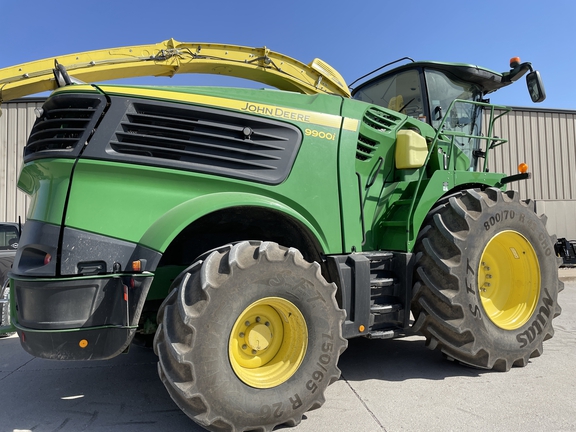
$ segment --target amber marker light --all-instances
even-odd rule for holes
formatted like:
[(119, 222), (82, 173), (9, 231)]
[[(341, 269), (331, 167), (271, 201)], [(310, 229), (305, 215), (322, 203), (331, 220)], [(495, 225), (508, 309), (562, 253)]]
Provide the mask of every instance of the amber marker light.
[(140, 272), (142, 267), (142, 264), (140, 260), (137, 260), (132, 262), (132, 270), (135, 272)]
[(360, 325), (359, 327), (359, 331), (362, 332), (364, 332), (365, 328), (365, 327), (364, 325)]
[(520, 57), (512, 57), (510, 60), (510, 68), (514, 68), (518, 66), (519, 65), (521, 61), (520, 62)]
[(86, 348), (88, 345), (88, 341), (86, 339), (82, 339), (79, 343), (79, 347), (82, 348)]
[(523, 174), (527, 172), (529, 167), (528, 166), (526, 163), (523, 162), (518, 165), (518, 171)]

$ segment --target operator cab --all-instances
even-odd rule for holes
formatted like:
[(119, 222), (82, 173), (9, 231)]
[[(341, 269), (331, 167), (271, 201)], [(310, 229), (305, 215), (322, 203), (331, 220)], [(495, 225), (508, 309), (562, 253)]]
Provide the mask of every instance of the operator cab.
[(480, 151), (482, 111), (484, 96), (514, 82), (528, 71), (532, 71), (527, 77), (528, 88), (533, 101), (539, 102), (545, 99), (544, 89), (538, 72), (532, 70), (530, 63), (521, 63), (517, 57), (511, 60), (511, 72), (500, 73), (468, 64), (432, 62), (431, 61), (411, 62), (388, 71), (357, 86), (352, 92), (352, 98), (387, 108), (417, 119), (445, 132), (449, 132), (460, 149), (468, 158), (470, 162), (468, 169), (472, 171), (477, 170), (477, 152)]
[(482, 115), (481, 106), (463, 102), (455, 102), (451, 108), (453, 100), (481, 102), (485, 92), (482, 86), (470, 79), (475, 71), (471, 65), (450, 65), (433, 62), (414, 62), (385, 73), (357, 87), (352, 93), (353, 98), (394, 110), (429, 124), (437, 129), (442, 126), (442, 130), (461, 132), (453, 139), (458, 146), (471, 162), (469, 167), (474, 170), (473, 151), (479, 148), (479, 140), (473, 136), (480, 136)]

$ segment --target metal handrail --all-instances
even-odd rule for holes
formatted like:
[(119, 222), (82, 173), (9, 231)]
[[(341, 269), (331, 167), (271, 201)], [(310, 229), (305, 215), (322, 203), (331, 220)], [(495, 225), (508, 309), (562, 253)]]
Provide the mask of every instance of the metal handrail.
[[(416, 192), (411, 199), (406, 226), (406, 231), (408, 235), (407, 242), (411, 242), (414, 236), (413, 229), (414, 208), (420, 187), (426, 171), (426, 168), (432, 155), (432, 151), (435, 147), (441, 136), (450, 137), (449, 163), (452, 165), (454, 146), (454, 138), (457, 136), (467, 138), (475, 138), (487, 141), (497, 141), (499, 146), (509, 141), (493, 136), (493, 132), (494, 122), (511, 111), (512, 108), (505, 106), (495, 105), (483, 102), (459, 99), (455, 99), (451, 103), (439, 126), (431, 143), (426, 157), (418, 178), (416, 186)], [(444, 125), (456, 103), (462, 103), (475, 105), (490, 109), (490, 115), (487, 136), (478, 136), (456, 131), (443, 130)], [(484, 172), (487, 168), (488, 156), (488, 151), (496, 145), (487, 145), (483, 170)], [(502, 110), (503, 112), (494, 117), (495, 110)]]

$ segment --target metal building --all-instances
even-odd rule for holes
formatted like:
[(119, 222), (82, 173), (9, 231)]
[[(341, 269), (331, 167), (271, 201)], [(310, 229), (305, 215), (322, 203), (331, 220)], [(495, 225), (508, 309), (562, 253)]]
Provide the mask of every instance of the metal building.
[(17, 222), (19, 216), (24, 223), (29, 201), (28, 196), (17, 189), (17, 180), (23, 162), (22, 157), (27, 138), (36, 118), (34, 111), (36, 107), (41, 107), (44, 99), (35, 99), (29, 98), (3, 103), (0, 107), (1, 111), (0, 122), (0, 222)]
[[(521, 198), (535, 198), (537, 213), (546, 213), (548, 217), (547, 227), (550, 233), (570, 239), (576, 239), (576, 111), (544, 109), (518, 108), (497, 121), (495, 128), (495, 135), (508, 139), (509, 143), (495, 148), (490, 169), (491, 171), (515, 174), (519, 163), (524, 162), (528, 164), (533, 179), (512, 183), (509, 187), (520, 191)], [(17, 221), (20, 216), (24, 222), (29, 200), (26, 195), (17, 190), (17, 178), (21, 167), (23, 150), (28, 134), (32, 127), (35, 119), (34, 108), (41, 106), (43, 99), (26, 99), (3, 103), (0, 121), (0, 221)]]
[(576, 239), (576, 111), (514, 107), (512, 112), (498, 120), (495, 126), (495, 135), (509, 139), (508, 143), (494, 149), (493, 163), (489, 170), (515, 174), (519, 163), (526, 162), (533, 177), (531, 179), (510, 184), (509, 187), (519, 191), (522, 198), (530, 198), (535, 200), (538, 214), (545, 213), (548, 218), (547, 228), (551, 234), (555, 234), (560, 238)]

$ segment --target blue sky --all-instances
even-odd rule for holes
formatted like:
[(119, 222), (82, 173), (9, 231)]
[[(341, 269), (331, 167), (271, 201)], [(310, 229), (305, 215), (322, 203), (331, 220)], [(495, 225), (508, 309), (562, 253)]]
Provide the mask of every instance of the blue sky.
[[(576, 57), (572, 42), (574, 35), (576, 4), (575, 0), (443, 1), (407, 1), (373, 0), (350, 2), (317, 0), (259, 1), (242, 0), (196, 1), (175, 0), (167, 1), (90, 1), (0, 0), (3, 42), (0, 46), (0, 68), (58, 55), (105, 48), (156, 43), (171, 38), (184, 42), (209, 42), (260, 47), (264, 46), (307, 63), (316, 57), (323, 59), (340, 72), (348, 83), (362, 75), (390, 61), (406, 56), (419, 60), (431, 60), (474, 64), (501, 72), (508, 70), (509, 58), (519, 55), (523, 61), (530, 61), (543, 77), (548, 98), (538, 107), (576, 109), (576, 88), (574, 81)], [(523, 80), (490, 96), (493, 103), (517, 106), (533, 106)], [(217, 77), (197, 77), (189, 75), (169, 79), (149, 78), (129, 81), (136, 84), (173, 85), (221, 84)]]

